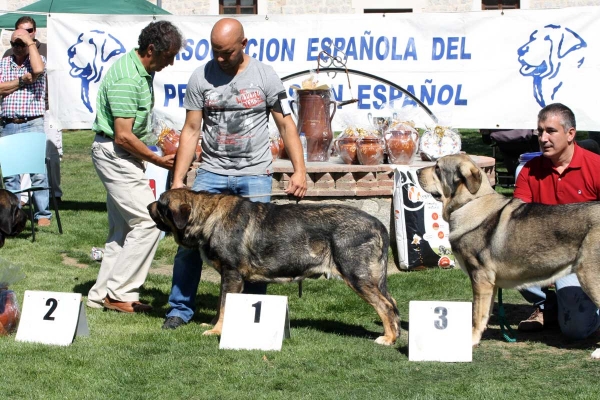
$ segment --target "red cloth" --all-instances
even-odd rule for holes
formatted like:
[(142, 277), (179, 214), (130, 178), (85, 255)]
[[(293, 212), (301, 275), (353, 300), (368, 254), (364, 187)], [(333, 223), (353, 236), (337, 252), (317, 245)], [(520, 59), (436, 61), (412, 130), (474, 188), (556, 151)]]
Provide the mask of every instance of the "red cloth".
[(575, 148), (573, 157), (568, 167), (560, 175), (549, 159), (543, 156), (535, 157), (524, 165), (517, 179), (514, 196), (526, 202), (530, 202), (554, 205), (600, 200), (600, 156), (584, 149), (574, 143)]

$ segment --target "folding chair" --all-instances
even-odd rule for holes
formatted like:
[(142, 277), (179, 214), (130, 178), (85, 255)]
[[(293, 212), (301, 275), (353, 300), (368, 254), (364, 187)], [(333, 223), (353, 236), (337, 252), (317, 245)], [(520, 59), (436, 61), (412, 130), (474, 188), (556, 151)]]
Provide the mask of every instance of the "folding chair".
[[(17, 195), (23, 192), (27, 192), (31, 200), (37, 191), (48, 190), (51, 196), (57, 222), (60, 234), (64, 233), (63, 232), (56, 200), (52, 183), (52, 172), (50, 166), (49, 160), (46, 156), (46, 137), (45, 133), (33, 132), (24, 132), (0, 137), (0, 166), (3, 177), (5, 177), (27, 173), (32, 174), (47, 174), (49, 186), (32, 186), (28, 188), (11, 191)], [(30, 200), (29, 211), (30, 219), (32, 226), (32, 242), (35, 242), (35, 226), (33, 206), (33, 201)]]

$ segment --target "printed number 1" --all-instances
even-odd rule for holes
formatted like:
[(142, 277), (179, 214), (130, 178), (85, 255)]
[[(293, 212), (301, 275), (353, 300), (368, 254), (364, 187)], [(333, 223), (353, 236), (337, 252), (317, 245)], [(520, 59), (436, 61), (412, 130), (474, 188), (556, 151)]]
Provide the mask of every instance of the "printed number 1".
[(50, 308), (43, 318), (43, 320), (46, 320), (53, 321), (56, 319), (52, 315), (56, 308), (58, 303), (56, 299), (52, 298), (48, 298), (46, 302), (46, 306), (50, 306)]
[(251, 306), (255, 308), (254, 324), (255, 323), (260, 323), (261, 305), (261, 303), (263, 302), (259, 301)]
[(434, 321), (434, 325), (436, 329), (442, 330), (447, 328), (448, 323), (447, 316), (447, 309), (444, 307), (437, 307), (434, 309), (434, 313), (439, 314), (439, 320)]

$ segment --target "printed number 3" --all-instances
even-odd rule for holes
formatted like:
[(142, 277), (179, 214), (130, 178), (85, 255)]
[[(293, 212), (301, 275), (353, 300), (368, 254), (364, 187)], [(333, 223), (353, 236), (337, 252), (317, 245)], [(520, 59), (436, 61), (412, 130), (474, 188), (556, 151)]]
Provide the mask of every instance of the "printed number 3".
[(255, 323), (260, 323), (261, 305), (261, 303), (263, 302), (259, 301), (251, 306), (255, 308), (254, 324)]
[(444, 307), (437, 307), (434, 309), (434, 313), (439, 314), (439, 320), (434, 321), (434, 325), (436, 329), (442, 330), (447, 328), (448, 322), (447, 317), (446, 319), (447, 313), (447, 309)]
[(47, 320), (52, 321), (56, 318), (52, 316), (52, 314), (55, 310), (57, 308), (57, 304), (58, 304), (57, 300), (53, 298), (49, 298), (46, 302), (46, 306), (50, 306), (50, 308), (43, 318), (43, 320)]

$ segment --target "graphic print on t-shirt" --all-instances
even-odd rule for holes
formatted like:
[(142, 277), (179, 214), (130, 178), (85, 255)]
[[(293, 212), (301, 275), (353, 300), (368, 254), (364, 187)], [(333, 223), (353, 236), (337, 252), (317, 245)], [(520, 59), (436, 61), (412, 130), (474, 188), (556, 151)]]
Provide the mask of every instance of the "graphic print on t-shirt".
[[(209, 129), (216, 145), (216, 153), (225, 156), (240, 166), (252, 152), (253, 139), (255, 135), (254, 130), (254, 119), (257, 114), (257, 108), (266, 110), (266, 103), (263, 92), (260, 88), (252, 85), (244, 89), (238, 89), (235, 82), (231, 82), (225, 91), (218, 92), (210, 89), (206, 94), (205, 107), (207, 111), (207, 118), (215, 123)], [(265, 111), (259, 111), (260, 114)]]

